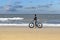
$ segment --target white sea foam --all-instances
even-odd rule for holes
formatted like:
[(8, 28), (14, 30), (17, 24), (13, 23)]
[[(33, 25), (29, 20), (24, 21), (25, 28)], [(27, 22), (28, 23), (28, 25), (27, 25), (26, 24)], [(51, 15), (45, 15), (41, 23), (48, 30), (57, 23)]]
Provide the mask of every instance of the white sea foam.
[(30, 24), (0, 24), (0, 26), (28, 26)]
[(43, 27), (60, 27), (60, 24), (51, 24), (43, 23)]
[(23, 20), (25, 18), (16, 17), (12, 17), (14, 18), (0, 18), (0, 21), (4, 21), (11, 20)]
[[(0, 24), (0, 26), (29, 26), (29, 24)], [(42, 26), (45, 27), (60, 27), (60, 24), (49, 24), (43, 23)]]

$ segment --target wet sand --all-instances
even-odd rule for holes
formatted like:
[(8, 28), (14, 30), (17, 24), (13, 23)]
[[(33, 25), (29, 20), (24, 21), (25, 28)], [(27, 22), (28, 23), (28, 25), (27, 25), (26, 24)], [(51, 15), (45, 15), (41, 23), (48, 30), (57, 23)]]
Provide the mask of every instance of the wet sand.
[(0, 40), (60, 40), (60, 28), (40, 28), (42, 29), (38, 28), (34, 28), (22, 27), (14, 27), (16, 26), (12, 27), (7, 27), (9, 26), (5, 27), (0, 27)]

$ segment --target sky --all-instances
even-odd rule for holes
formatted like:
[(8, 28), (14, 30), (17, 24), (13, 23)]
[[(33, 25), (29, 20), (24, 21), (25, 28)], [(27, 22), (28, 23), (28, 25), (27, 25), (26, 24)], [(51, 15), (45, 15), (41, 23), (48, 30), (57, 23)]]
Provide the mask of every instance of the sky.
[(60, 14), (60, 0), (0, 0), (0, 14)]

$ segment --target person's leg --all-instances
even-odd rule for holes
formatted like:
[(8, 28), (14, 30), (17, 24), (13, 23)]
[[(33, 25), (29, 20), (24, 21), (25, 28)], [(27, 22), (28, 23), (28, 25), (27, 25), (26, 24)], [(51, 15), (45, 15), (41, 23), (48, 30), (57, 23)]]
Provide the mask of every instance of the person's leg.
[(35, 27), (35, 19), (34, 21), (34, 29)]
[(34, 28), (36, 28), (36, 27), (37, 23), (36, 25), (37, 21), (38, 20), (34, 20)]

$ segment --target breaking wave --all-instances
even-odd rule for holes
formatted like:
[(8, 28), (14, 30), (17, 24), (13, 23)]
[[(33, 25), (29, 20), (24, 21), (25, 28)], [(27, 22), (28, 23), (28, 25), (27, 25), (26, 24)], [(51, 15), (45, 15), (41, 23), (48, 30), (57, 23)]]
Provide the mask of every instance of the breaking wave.
[(12, 17), (14, 18), (0, 18), (0, 21), (4, 21), (11, 20), (23, 20), (25, 18), (16, 17)]

